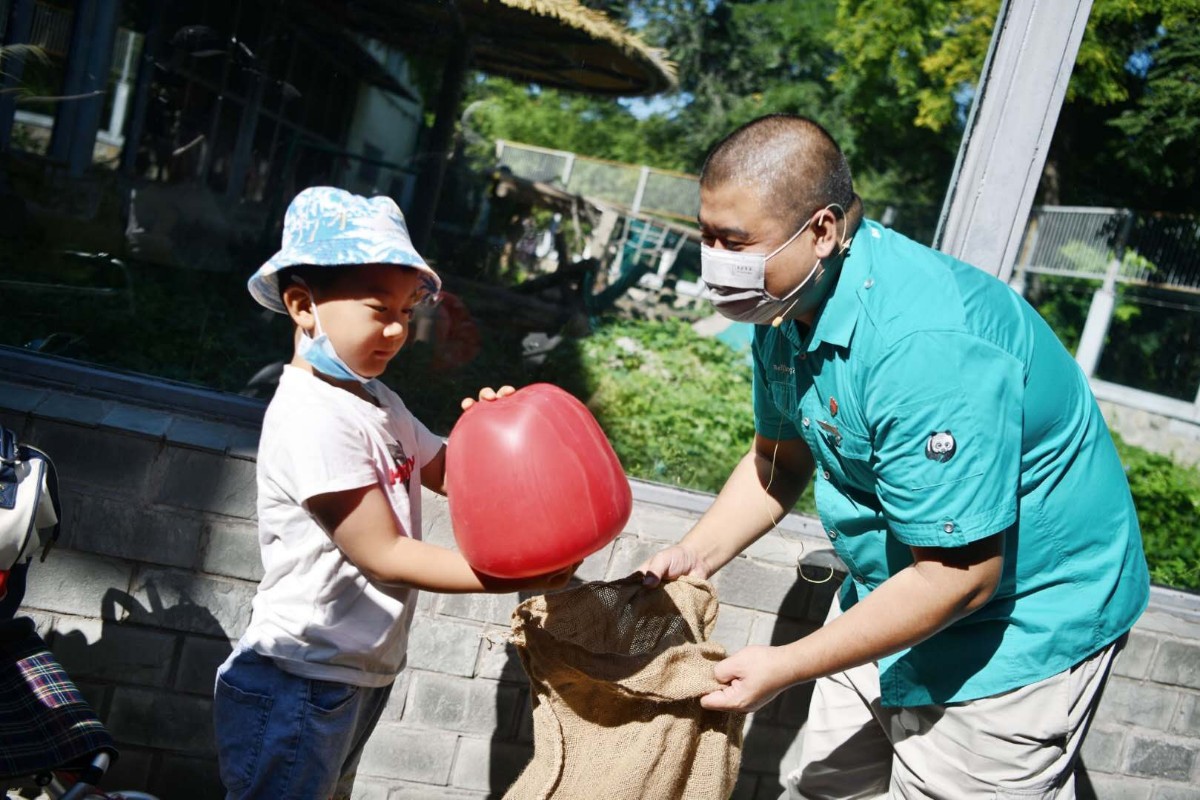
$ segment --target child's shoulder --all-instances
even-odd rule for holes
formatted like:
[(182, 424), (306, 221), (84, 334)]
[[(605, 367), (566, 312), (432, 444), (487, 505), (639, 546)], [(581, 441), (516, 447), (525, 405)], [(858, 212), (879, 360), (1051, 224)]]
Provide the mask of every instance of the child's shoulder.
[(406, 414), (409, 413), (406, 405), (400, 395), (394, 390), (379, 380), (376, 380), (371, 383), (371, 391), (379, 403), (380, 407), (389, 413), (395, 411)]
[(333, 388), (299, 370), (286, 368), (265, 412), (263, 427), (264, 433), (274, 428), (293, 429), (300, 427), (311, 432), (337, 427), (344, 427), (351, 424), (351, 416), (345, 412), (344, 404), (338, 403)]

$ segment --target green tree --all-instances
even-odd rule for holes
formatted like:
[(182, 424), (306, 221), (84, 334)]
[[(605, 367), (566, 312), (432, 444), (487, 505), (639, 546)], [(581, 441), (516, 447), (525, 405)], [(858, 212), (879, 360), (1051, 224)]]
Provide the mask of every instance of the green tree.
[(678, 65), (679, 87), (674, 118), (679, 127), (678, 159), (696, 170), (710, 146), (734, 127), (771, 111), (802, 113), (818, 119), (840, 138), (849, 133), (833, 105), (834, 94), (827, 80), (836, 55), (825, 38), (834, 20), (828, 3), (804, 0), (720, 0), (714, 3), (691, 0), (645, 0), (638, 7), (647, 20), (641, 32), (654, 45), (664, 48)]
[(647, 43), (664, 49), (678, 68), (679, 90), (653, 99), (653, 113), (634, 116), (626, 103), (518, 85), (495, 78), (481, 78), (472, 85), (467, 101), (483, 101), (471, 115), (471, 125), (483, 136), (505, 138), (616, 160), (690, 172), (696, 171), (712, 142), (742, 123), (768, 112), (800, 112), (821, 120), (841, 140), (851, 133), (833, 106), (836, 96), (827, 79), (836, 55), (826, 39), (834, 14), (825, 2), (776, 0), (723, 0), (713, 3), (690, 0), (633, 0), (609, 7), (607, 12), (635, 20), (635, 29)]
[[(1079, 51), (1043, 178), (1042, 199), (1046, 202), (1150, 206), (1156, 209), (1194, 211), (1197, 207), (1195, 159), (1190, 147), (1200, 125), (1200, 0), (1095, 0)], [(859, 142), (870, 142), (870, 147), (855, 153), (855, 160), (866, 169), (866, 178), (885, 190), (904, 185), (913, 196), (932, 202), (944, 191), (967, 112), (992, 35), (1000, 0), (839, 0), (834, 41), (842, 62), (833, 76)]]
[(980, 72), (994, 23), (998, 0), (904, 0), (840, 0), (836, 9), (836, 23), (829, 37), (841, 62), (831, 76), (855, 136), (849, 149), (863, 196), (891, 194), (916, 206), (933, 207), (940, 201), (952, 168), (962, 129), (962, 112)]
[(675, 135), (671, 121), (660, 114), (639, 120), (627, 109), (613, 100), (519, 84), (503, 78), (489, 77), (476, 80), (467, 91), (468, 124), (473, 135), (480, 138), (484, 148), (491, 148), (494, 139), (504, 139), (618, 161), (647, 164), (668, 169), (682, 169), (684, 165), (674, 158), (671, 144)]
[(1195, 154), (1195, 144), (1200, 134), (1200, 15), (1194, 7), (1190, 17), (1164, 21), (1161, 36), (1153, 46), (1151, 63), (1142, 92), (1109, 124), (1122, 135), (1115, 148), (1115, 156), (1143, 178), (1152, 190), (1164, 190), (1192, 210), (1200, 208), (1197, 193), (1200, 181)]

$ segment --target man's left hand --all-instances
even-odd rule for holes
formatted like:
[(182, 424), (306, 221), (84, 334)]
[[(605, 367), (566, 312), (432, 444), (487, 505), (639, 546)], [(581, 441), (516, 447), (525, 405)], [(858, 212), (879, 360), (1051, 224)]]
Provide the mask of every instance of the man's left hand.
[(724, 685), (722, 688), (701, 697), (701, 704), (704, 709), (749, 713), (759, 710), (790, 685), (784, 660), (785, 656), (780, 648), (765, 646), (751, 646), (741, 650), (717, 664), (714, 669), (715, 678)]

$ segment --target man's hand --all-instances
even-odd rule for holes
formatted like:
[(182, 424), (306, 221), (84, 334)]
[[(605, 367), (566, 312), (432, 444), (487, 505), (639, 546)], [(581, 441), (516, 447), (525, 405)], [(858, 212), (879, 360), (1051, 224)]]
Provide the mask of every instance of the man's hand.
[(644, 573), (643, 584), (648, 587), (656, 587), (663, 581), (668, 581), (684, 576), (707, 579), (712, 571), (696, 553), (685, 545), (679, 544), (658, 552), (639, 566), (638, 571)]
[[(513, 394), (516, 390), (510, 385), (504, 385), (498, 390), (494, 390), (490, 387), (484, 387), (479, 391), (479, 401), (493, 401), (499, 398)], [(461, 407), (464, 411), (475, 404), (476, 400), (468, 397), (461, 400)]]
[(766, 646), (751, 646), (741, 650), (717, 664), (714, 669), (715, 678), (724, 685), (722, 688), (701, 697), (701, 704), (704, 709), (750, 713), (760, 709), (791, 684), (785, 661), (787, 655), (778, 648)]

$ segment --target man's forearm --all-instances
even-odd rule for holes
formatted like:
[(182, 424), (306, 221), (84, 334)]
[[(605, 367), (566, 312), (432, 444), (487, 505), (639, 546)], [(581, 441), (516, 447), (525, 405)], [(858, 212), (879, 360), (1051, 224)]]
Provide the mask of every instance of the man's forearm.
[(722, 567), (781, 520), (795, 504), (806, 485), (810, 475), (799, 475), (777, 468), (771, 476), (771, 461), (751, 451), (738, 463), (713, 503), (680, 544), (689, 548), (701, 558), (711, 574)]
[(1003, 561), (1002, 554), (968, 567), (924, 564), (911, 566), (899, 572), (835, 620), (806, 637), (781, 647), (785, 668), (790, 671), (786, 683), (791, 684), (809, 681), (881, 659), (927, 639), (985, 603), (994, 589)]

